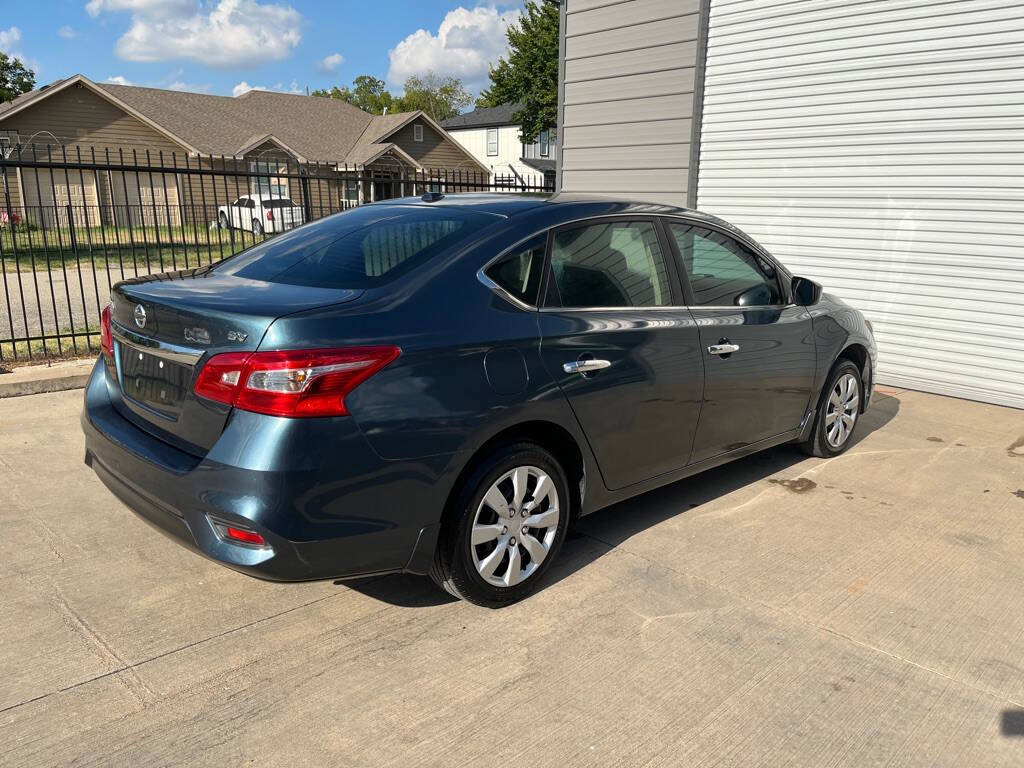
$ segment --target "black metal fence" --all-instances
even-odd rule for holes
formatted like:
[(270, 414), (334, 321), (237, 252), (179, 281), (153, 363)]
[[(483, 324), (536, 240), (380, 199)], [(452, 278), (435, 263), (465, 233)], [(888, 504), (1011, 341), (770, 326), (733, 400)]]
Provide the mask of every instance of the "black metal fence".
[(496, 177), (476, 170), (411, 167), (379, 161), (369, 166), (354, 167), (335, 163), (299, 163), (293, 158), (266, 152), (244, 158), (119, 150), (29, 146), (0, 151), (0, 362), (90, 354), (99, 350), (99, 316), (114, 283), (134, 276), (193, 268), (215, 262), (289, 228), (369, 202), (433, 191), (447, 193), (474, 191), (553, 192), (552, 180), (542, 177)]

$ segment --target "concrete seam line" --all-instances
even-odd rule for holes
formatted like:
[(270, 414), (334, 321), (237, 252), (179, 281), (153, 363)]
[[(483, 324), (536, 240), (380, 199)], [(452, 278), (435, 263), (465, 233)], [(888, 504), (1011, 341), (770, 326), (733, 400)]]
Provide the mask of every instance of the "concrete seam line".
[(703, 576), (666, 565), (641, 554), (611, 543), (589, 533), (581, 532), (581, 535), (608, 546), (610, 550), (617, 550), (625, 554), (633, 556), (681, 576), (692, 579), (744, 601), (764, 608), (787, 617), (795, 621), (845, 640), (855, 645), (878, 653), (940, 677), (950, 682), (1019, 708), (1024, 708), (1024, 703), (989, 689), (977, 686), (938, 670), (873, 645), (801, 616), (743, 594), (716, 583)]

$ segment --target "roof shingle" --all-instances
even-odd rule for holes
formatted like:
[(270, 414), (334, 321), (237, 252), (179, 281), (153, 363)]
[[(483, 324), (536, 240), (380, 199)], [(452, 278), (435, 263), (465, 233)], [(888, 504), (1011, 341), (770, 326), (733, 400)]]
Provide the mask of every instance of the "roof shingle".
[(271, 137), (305, 159), (323, 162), (361, 164), (391, 148), (380, 140), (421, 113), (412, 112), (372, 115), (346, 102), (328, 98), (254, 90), (235, 97), (93, 82), (81, 76), (56, 81), (0, 105), (0, 121), (8, 110), (17, 108), (74, 79), (78, 79), (118, 100), (200, 153), (231, 156), (239, 154), (264, 137)]
[(441, 121), (441, 126), (448, 130), (464, 128), (471, 128), (490, 127), (504, 125), (518, 125), (518, 122), (513, 119), (513, 115), (524, 107), (521, 103), (508, 103), (491, 108), (482, 108)]

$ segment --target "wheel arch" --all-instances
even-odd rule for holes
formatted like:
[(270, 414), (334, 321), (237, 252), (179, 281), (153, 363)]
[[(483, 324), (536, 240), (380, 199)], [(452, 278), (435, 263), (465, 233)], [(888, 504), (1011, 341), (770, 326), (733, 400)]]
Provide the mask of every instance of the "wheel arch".
[[(870, 367), (870, 356), (867, 348), (861, 343), (854, 341), (845, 346), (838, 355), (835, 362), (833, 364), (833, 368), (840, 360), (847, 360), (854, 363), (860, 372), (864, 389), (868, 391), (870, 387), (870, 381), (872, 374)], [(867, 398), (862, 398), (860, 405), (860, 412), (864, 413), (867, 406)]]
[(522, 441), (532, 442), (547, 450), (558, 460), (566, 474), (571, 498), (571, 521), (579, 516), (586, 490), (586, 466), (583, 452), (575, 437), (564, 427), (552, 421), (542, 420), (530, 420), (507, 426), (490, 437), (477, 448), (466, 462), (449, 490), (442, 517), (442, 530), (446, 527), (454, 513), (453, 504), (465, 481), (483, 458), (501, 446)]

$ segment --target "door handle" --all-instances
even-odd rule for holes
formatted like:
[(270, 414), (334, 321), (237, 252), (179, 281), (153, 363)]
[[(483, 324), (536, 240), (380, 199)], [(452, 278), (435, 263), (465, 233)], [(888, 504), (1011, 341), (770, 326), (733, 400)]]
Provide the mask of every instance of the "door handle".
[(582, 374), (611, 367), (611, 362), (607, 360), (593, 359), (584, 359), (568, 362), (563, 365), (563, 370), (567, 373), (577, 373)]
[(708, 346), (708, 352), (713, 355), (728, 355), (740, 350), (739, 345), (731, 343), (720, 343)]

